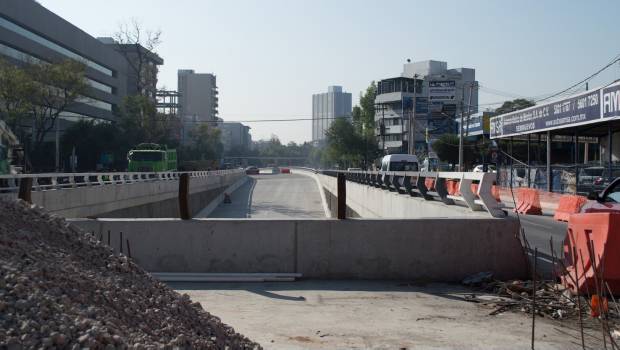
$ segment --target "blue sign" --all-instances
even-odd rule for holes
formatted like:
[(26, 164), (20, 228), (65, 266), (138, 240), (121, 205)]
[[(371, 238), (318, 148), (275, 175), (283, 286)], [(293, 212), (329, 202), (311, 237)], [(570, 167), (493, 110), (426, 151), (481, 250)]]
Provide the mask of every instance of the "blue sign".
[(601, 90), (596, 90), (587, 92), (565, 99), (550, 103), (525, 109), (491, 118), (490, 129), (490, 134), (491, 138), (525, 134), (547, 130), (573, 126), (593, 122), (601, 118), (600, 97)]
[(616, 86), (607, 87), (603, 89), (602, 94), (602, 118), (612, 118), (620, 116), (620, 85), (614, 85)]

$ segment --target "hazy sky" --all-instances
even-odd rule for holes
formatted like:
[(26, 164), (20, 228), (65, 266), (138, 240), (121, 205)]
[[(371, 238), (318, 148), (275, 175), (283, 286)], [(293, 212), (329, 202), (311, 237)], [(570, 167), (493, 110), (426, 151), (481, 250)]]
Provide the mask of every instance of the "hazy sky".
[[(163, 42), (157, 51), (166, 61), (160, 72), (160, 85), (176, 89), (177, 69), (189, 69), (216, 74), (220, 93), (220, 116), (228, 121), (304, 117), (311, 118), (311, 94), (326, 91), (328, 85), (342, 85), (346, 91), (353, 93), (353, 105), (358, 102), (359, 94), (371, 81), (400, 75), (405, 59), (420, 60), (433, 59), (447, 61), (449, 67), (468, 67), (476, 69), (476, 76), (483, 88), (496, 90), (480, 92), (480, 104), (486, 104), (520, 96), (532, 97), (559, 91), (595, 72), (620, 53), (620, 28), (617, 24), (620, 1), (498, 1), (388, 1), (288, 0), (284, 1), (124, 0), (40, 0), (44, 6), (93, 36), (111, 36), (122, 22), (134, 17), (148, 29), (161, 29)], [(283, 141), (306, 141), (311, 139), (311, 121), (294, 122), (250, 123), (254, 139), (268, 138), (273, 133)], [(616, 64), (591, 83), (591, 87), (604, 84), (620, 77), (620, 65)]]

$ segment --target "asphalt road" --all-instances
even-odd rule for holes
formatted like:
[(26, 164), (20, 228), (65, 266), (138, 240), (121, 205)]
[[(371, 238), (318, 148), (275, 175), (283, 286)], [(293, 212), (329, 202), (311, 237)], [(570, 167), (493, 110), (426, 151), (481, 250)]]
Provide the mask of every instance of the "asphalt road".
[(263, 174), (250, 176), (249, 181), (233, 193), (231, 197), (232, 203), (227, 204), (222, 203), (208, 216), (212, 218), (325, 218), (319, 189), (314, 179), (303, 175), (295, 174)]

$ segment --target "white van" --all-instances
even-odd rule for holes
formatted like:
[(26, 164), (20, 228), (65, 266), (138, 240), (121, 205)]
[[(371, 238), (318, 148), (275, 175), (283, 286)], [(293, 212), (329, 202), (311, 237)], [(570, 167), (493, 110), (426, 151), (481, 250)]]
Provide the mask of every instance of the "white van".
[(382, 158), (381, 168), (381, 172), (402, 171), (418, 171), (419, 167), (417, 158), (415, 155), (403, 154), (390, 154), (392, 155), (387, 155)]

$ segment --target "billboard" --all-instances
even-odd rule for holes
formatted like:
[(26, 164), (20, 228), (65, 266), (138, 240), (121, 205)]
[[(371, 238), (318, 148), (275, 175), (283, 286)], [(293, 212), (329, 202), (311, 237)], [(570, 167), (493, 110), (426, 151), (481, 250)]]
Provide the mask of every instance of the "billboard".
[(600, 101), (601, 89), (583, 93), (564, 99), (538, 106), (528, 108), (518, 111), (505, 114), (491, 118), (490, 127), (490, 137), (493, 138), (525, 134), (543, 131), (552, 129), (556, 129), (594, 122), (601, 119), (601, 106)]
[(620, 85), (614, 85), (602, 89), (602, 96), (601, 100), (602, 106), (601, 110), (602, 118), (609, 118), (620, 117)]
[(432, 101), (452, 101), (456, 100), (456, 82), (453, 80), (448, 80), (444, 81), (429, 81), (429, 99)]

